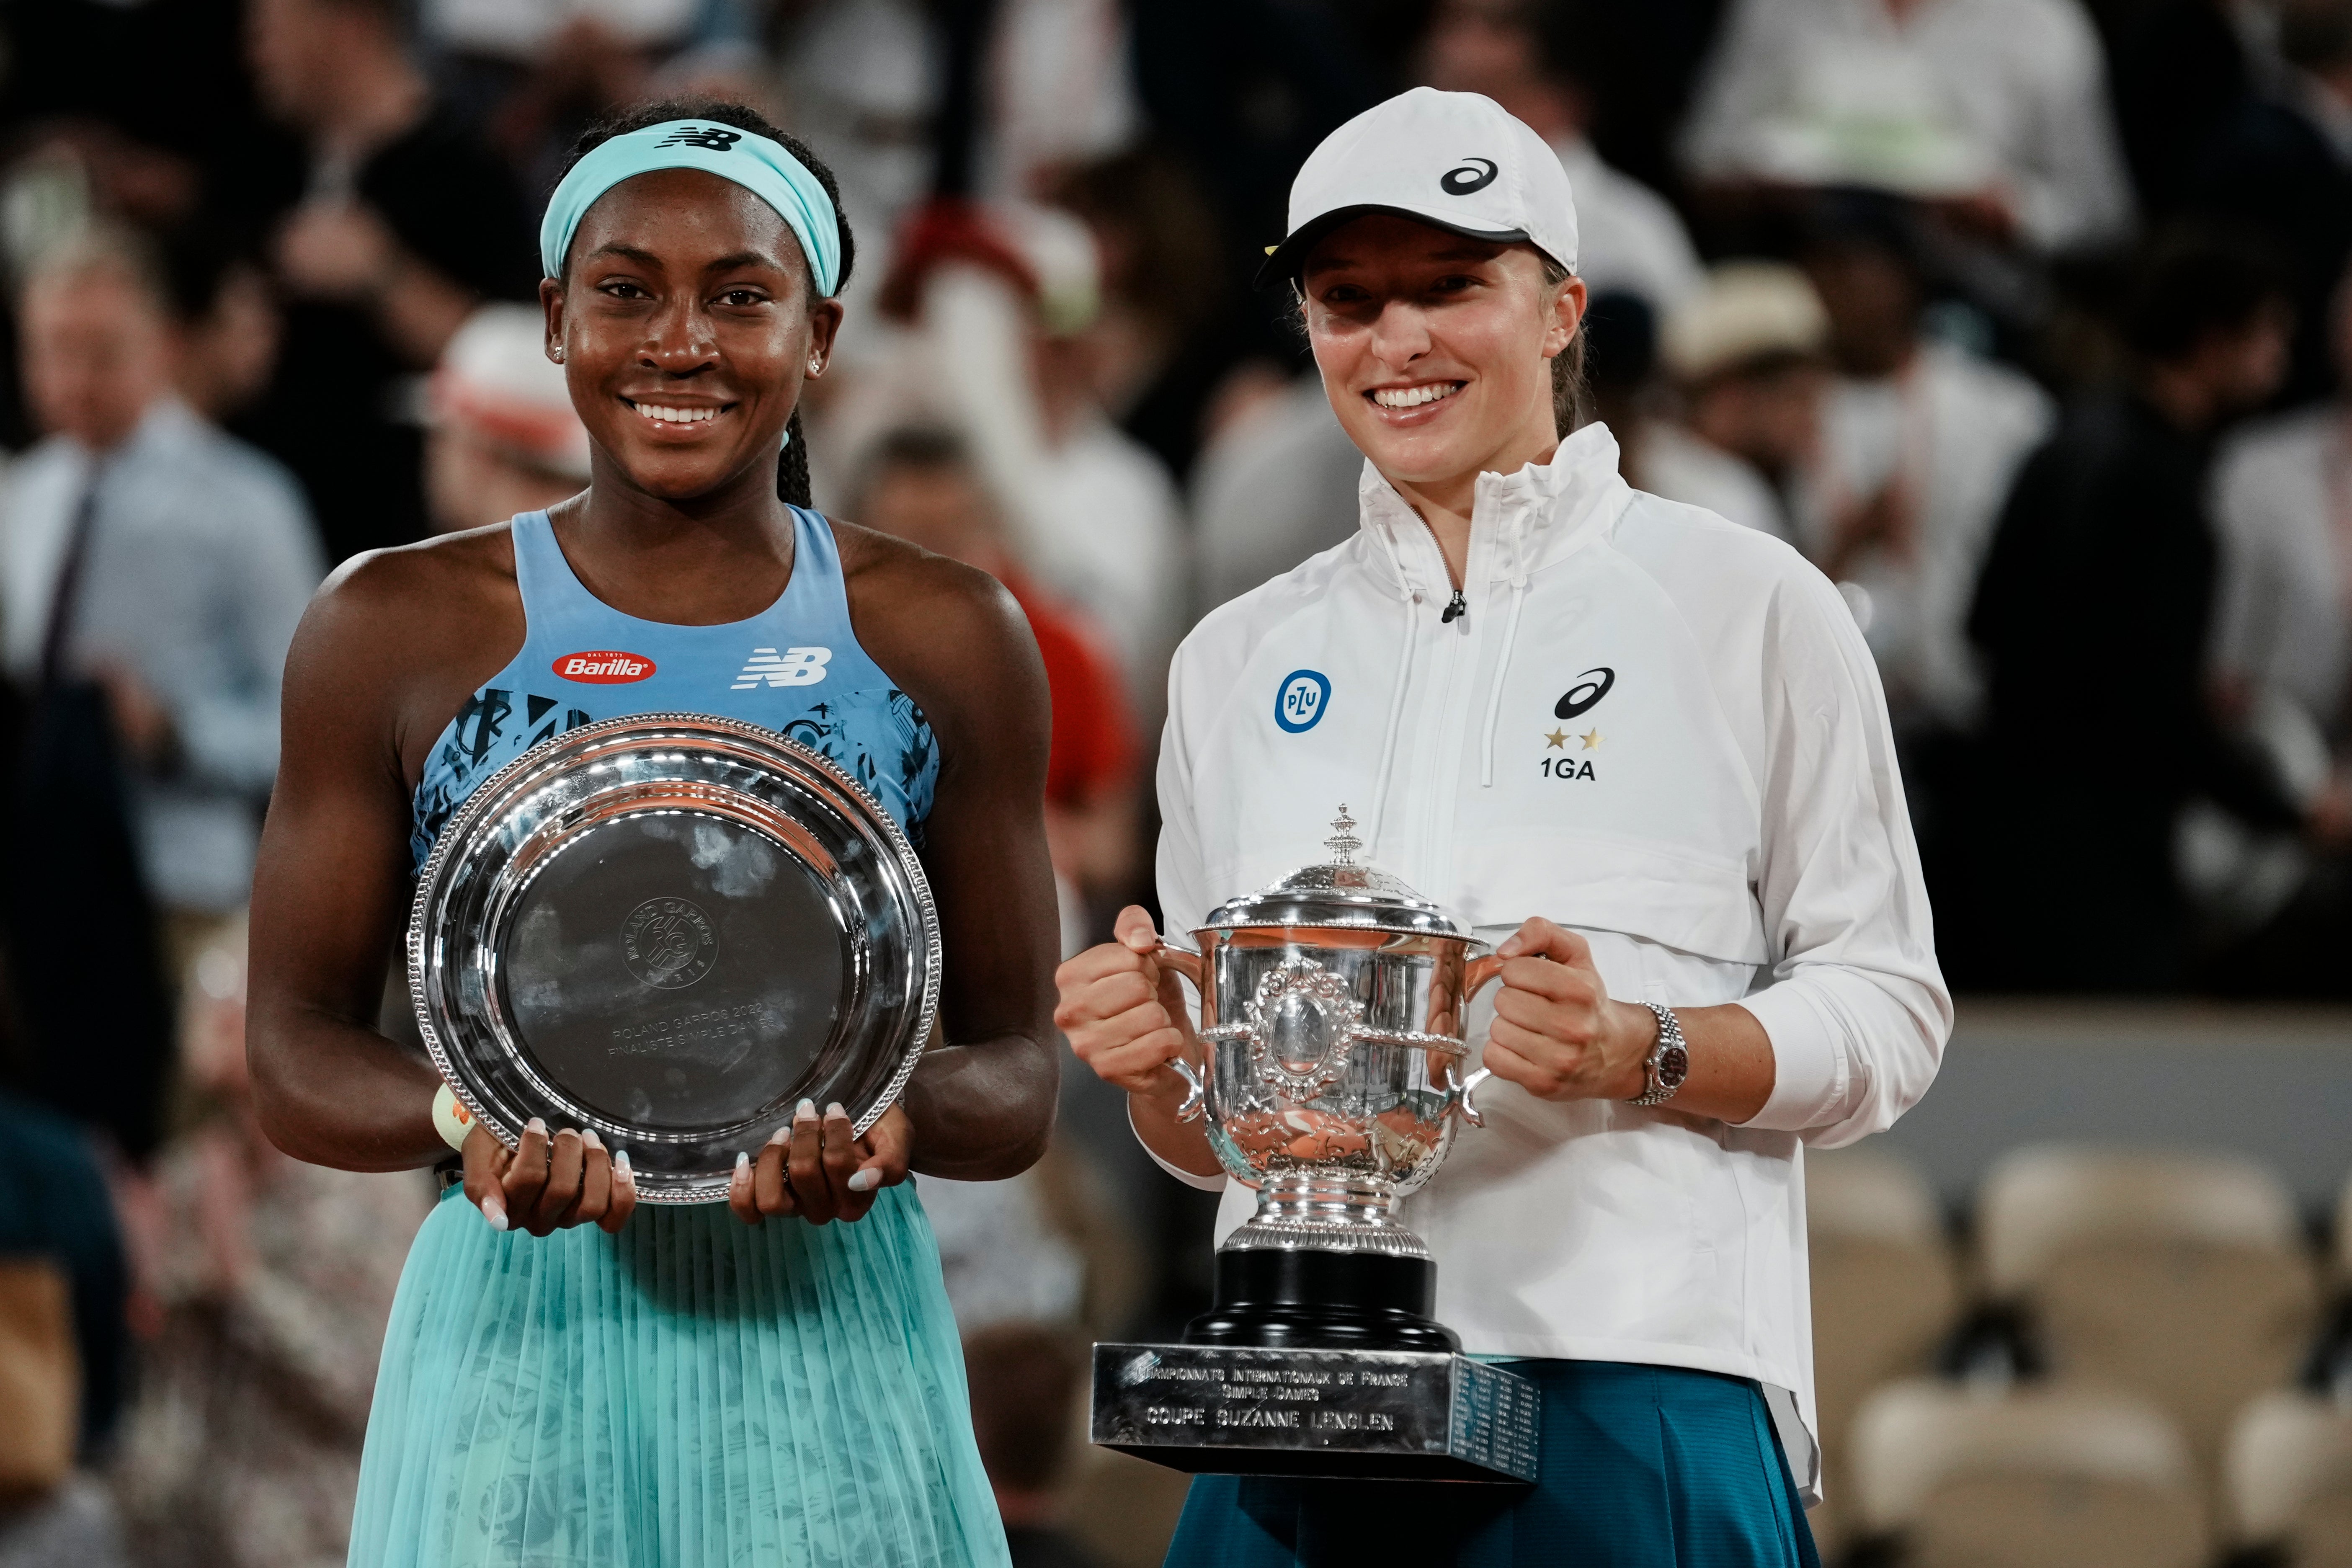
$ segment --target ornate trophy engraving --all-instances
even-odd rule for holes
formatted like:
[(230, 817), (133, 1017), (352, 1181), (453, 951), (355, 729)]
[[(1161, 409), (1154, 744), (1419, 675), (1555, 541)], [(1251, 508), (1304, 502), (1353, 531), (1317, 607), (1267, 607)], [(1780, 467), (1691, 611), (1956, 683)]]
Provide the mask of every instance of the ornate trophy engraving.
[(610, 1148), (628, 1150), (646, 1203), (690, 1203), (723, 1199), (737, 1151), (756, 1151), (803, 1098), (845, 1105), (860, 1134), (896, 1100), (931, 1032), (940, 969), (936, 917), (921, 866), (897, 824), (836, 764), (784, 737), (750, 724), (708, 716), (661, 713), (589, 725), (542, 742), (486, 782), (445, 827), (421, 873), (406, 941), (412, 1002), (434, 1062), (471, 1112), (510, 1147), (533, 1115), (553, 1127), (594, 1128)]
[(1206, 1118), (1209, 1141), (1230, 1176), (1258, 1190), (1256, 1211), (1217, 1252), (1214, 1306), (1188, 1325), (1182, 1346), (1096, 1346), (1093, 1440), (1191, 1471), (1526, 1481), (1534, 1476), (1535, 1394), (1527, 1380), (1460, 1356), (1458, 1338), (1431, 1317), (1435, 1273), (1425, 1244), (1395, 1217), (1395, 1204), (1437, 1170), (1461, 1121), (1481, 1125), (1470, 1094), (1486, 1072), (1463, 1073), (1466, 1003), (1501, 967), (1463, 924), (1391, 875), (1354, 859), (1362, 847), (1342, 805), (1326, 861), (1217, 908), (1196, 933), (1198, 954), (1163, 946), (1160, 956), (1196, 984), (1210, 1058), (1204, 1072), (1179, 1064), (1192, 1089), (1181, 1115)]

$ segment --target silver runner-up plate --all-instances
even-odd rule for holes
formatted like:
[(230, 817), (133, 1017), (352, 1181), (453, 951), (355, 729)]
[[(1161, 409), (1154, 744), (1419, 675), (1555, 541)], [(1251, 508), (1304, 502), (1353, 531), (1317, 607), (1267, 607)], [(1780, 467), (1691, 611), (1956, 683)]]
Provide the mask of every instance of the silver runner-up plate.
[(488, 780), (447, 822), (421, 873), (406, 941), (413, 1005), (431, 1058), (467, 1109), (510, 1148), (532, 1116), (552, 1128), (594, 1129), (609, 1148), (628, 1151), (643, 1202), (685, 1204), (723, 1199), (739, 1151), (756, 1152), (803, 1100), (844, 1105), (862, 1135), (897, 1098), (922, 1052), (936, 1016), (940, 961), (936, 912), (923, 869), (901, 828), (840, 765), (763, 727), (712, 716), (668, 712), (597, 722), (544, 741)]

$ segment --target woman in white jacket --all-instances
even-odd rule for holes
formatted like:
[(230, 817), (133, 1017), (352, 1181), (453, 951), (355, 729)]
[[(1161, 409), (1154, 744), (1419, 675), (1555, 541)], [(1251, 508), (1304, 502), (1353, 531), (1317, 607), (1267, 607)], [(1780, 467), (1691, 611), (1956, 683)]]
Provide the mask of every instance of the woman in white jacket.
[[(1233, 1568), (1386, 1558), (1469, 1563), (1811, 1564), (1801, 1498), (1817, 1495), (1801, 1148), (1847, 1142), (1889, 1125), (1931, 1082), (1951, 1020), (1882, 696), (1866, 647), (1832, 585), (1779, 541), (1628, 488), (1605, 426), (1574, 427), (1581, 287), (1567, 177), (1535, 133), (1484, 98), (1417, 89), (1334, 132), (1301, 170), (1268, 276), (1294, 281), (1326, 392), (1366, 461), (1359, 534), (1207, 616), (1177, 654), (1160, 767), (1159, 891), (1171, 929), (1191, 929), (1214, 905), (1317, 858), (1333, 802), (1359, 803), (1370, 858), (1475, 924), (1510, 962), (1471, 1031), (1498, 1080), (1480, 1095), (1486, 1121), (1403, 1210), (1438, 1262), (1437, 1315), (1474, 1353), (1510, 1359), (1543, 1390), (1542, 1479), (1529, 1492), (1205, 1477), (1195, 1484), (1169, 1562)], [(1253, 1194), (1223, 1177), (1169, 1060), (1201, 1052), (1178, 980), (1153, 962), (1150, 918), (1131, 908), (1110, 942), (1063, 965), (1058, 1021), (1092, 1069), (1127, 1089), (1137, 1134), (1173, 1174), (1225, 1194), (1221, 1230), (1246, 1217)]]

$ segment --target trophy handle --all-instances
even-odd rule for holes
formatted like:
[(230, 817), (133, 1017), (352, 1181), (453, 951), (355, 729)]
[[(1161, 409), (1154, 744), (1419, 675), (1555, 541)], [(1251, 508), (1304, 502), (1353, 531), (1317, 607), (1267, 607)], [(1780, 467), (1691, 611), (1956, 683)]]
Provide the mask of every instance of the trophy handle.
[[(1206, 970), (1204, 955), (1172, 945), (1162, 940), (1154, 950), (1154, 958), (1193, 984), (1196, 991), (1206, 995)], [(1200, 1071), (1187, 1059), (1180, 1055), (1169, 1063), (1188, 1084), (1188, 1094), (1176, 1113), (1179, 1122), (1189, 1122), (1200, 1120), (1205, 1106), (1205, 1085)]]
[(1448, 1068), (1448, 1092), (1450, 1102), (1448, 1108), (1472, 1127), (1481, 1128), (1485, 1126), (1484, 1117), (1473, 1104), (1473, 1092), (1479, 1084), (1491, 1076), (1491, 1071), (1481, 1067), (1464, 1079), (1455, 1077), (1450, 1063)]
[(1462, 999), (1465, 1005), (1499, 974), (1507, 960), (1492, 954), (1470, 962), (1465, 967)]
[(1157, 961), (1173, 969), (1184, 978), (1192, 982), (1197, 991), (1204, 991), (1206, 984), (1205, 960), (1202, 954), (1172, 945), (1162, 939), (1152, 952)]
[(1179, 1122), (1192, 1122), (1202, 1117), (1205, 1102), (1205, 1085), (1200, 1071), (1187, 1059), (1180, 1055), (1170, 1061), (1169, 1065), (1173, 1068), (1188, 1085), (1188, 1094), (1175, 1113)]

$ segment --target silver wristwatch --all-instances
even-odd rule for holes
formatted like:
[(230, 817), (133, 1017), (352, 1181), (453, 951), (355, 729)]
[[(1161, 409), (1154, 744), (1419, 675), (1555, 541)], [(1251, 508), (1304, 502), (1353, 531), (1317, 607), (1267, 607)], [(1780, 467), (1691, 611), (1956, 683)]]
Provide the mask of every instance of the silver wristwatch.
[(1673, 1099), (1685, 1082), (1689, 1066), (1685, 1039), (1674, 1012), (1663, 1005), (1646, 1002), (1643, 1003), (1658, 1019), (1658, 1035), (1644, 1062), (1645, 1089), (1628, 1103), (1644, 1107), (1657, 1106)]

